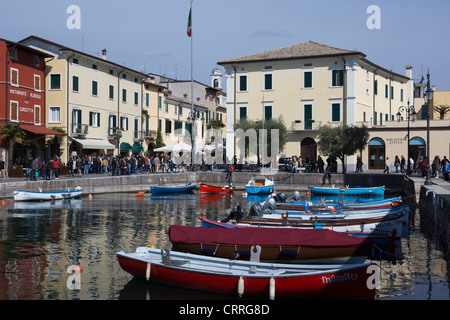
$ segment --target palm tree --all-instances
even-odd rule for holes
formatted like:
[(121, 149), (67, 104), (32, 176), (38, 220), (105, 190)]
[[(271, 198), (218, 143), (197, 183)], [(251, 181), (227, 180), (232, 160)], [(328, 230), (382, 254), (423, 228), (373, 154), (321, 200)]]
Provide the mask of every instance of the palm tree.
[(438, 112), (440, 116), (440, 119), (444, 119), (446, 114), (450, 111), (450, 106), (446, 104), (442, 105), (434, 106), (434, 110)]
[(6, 140), (8, 144), (8, 170), (11, 170), (13, 162), (13, 154), (14, 146), (16, 143), (20, 144), (24, 142), (26, 135), (25, 131), (18, 125), (13, 123), (9, 122), (1, 127), (1, 139)]

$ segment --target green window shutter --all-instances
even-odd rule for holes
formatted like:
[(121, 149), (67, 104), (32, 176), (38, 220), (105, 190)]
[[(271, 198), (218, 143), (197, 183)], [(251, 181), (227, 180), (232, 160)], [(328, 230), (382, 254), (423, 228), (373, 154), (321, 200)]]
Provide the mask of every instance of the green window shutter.
[(158, 105), (159, 109), (162, 109), (162, 98), (160, 95), (158, 98)]
[(109, 86), (109, 99), (112, 99), (110, 100), (114, 99), (114, 86), (110, 85)]
[(312, 72), (310, 71), (306, 72), (304, 72), (304, 88), (312, 88)]
[(343, 86), (344, 82), (344, 74), (343, 70), (333, 70), (332, 73), (332, 85), (333, 87), (338, 86)]
[(138, 99), (139, 101), (138, 94), (136, 91), (134, 94), (134, 104), (137, 105), (138, 105)]
[(389, 93), (389, 89), (387, 83), (385, 86), (385, 98), (388, 98)]
[(126, 89), (122, 89), (122, 102), (126, 102), (127, 100), (127, 93)]
[(240, 79), (239, 90), (242, 91), (247, 91), (247, 76), (240, 76), (239, 79)]
[(377, 95), (378, 93), (378, 82), (376, 79), (374, 82), (374, 94)]
[(79, 90), (79, 77), (75, 76), (73, 76), (72, 90), (75, 92), (78, 92)]
[(332, 104), (332, 121), (336, 121), (336, 122), (340, 121), (340, 104), (336, 103), (338, 104)]
[(305, 129), (312, 129), (312, 122), (310, 121), (308, 121), (312, 119), (312, 105), (305, 105), (304, 108), (304, 113)]
[(247, 108), (245, 107), (240, 107), (240, 118), (238, 119), (246, 119), (247, 117)]
[(271, 120), (272, 118), (272, 106), (265, 106), (265, 120)]
[(57, 74), (54, 74), (50, 76), (50, 89), (61, 89), (61, 75)]
[(93, 124), (93, 119), (94, 113), (93, 112), (89, 112), (89, 126), (92, 126)]
[(97, 112), (97, 126), (100, 127), (100, 114), (101, 113)]
[(400, 89), (400, 101), (403, 102), (403, 93), (404, 93), (403, 89)]
[(149, 93), (146, 93), (146, 106), (149, 107)]
[(265, 80), (264, 82), (265, 84), (264, 89), (267, 90), (272, 90), (272, 74), (265, 74), (264, 76)]
[(394, 88), (395, 87), (391, 86), (391, 100), (395, 99), (394, 98)]
[(92, 95), (97, 96), (98, 92), (98, 85), (97, 81), (92, 81)]

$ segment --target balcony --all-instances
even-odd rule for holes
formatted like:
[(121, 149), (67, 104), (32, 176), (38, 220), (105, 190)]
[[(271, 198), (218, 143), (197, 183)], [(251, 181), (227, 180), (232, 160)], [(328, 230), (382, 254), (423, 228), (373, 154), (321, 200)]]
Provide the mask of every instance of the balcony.
[(122, 137), (122, 130), (121, 132), (120, 128), (115, 127), (113, 128), (109, 127), (111, 128), (108, 128), (108, 139), (111, 140), (118, 139)]
[(76, 123), (72, 123), (71, 126), (71, 135), (74, 137), (84, 137), (88, 134), (88, 130), (89, 126), (85, 124)]

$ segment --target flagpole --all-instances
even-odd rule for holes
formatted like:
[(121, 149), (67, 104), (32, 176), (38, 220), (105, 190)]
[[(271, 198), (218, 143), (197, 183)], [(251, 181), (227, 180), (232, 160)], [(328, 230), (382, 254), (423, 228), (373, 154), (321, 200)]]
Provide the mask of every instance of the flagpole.
[[(190, 35), (191, 43), (191, 115), (192, 119), (191, 138), (191, 164), (193, 167), (194, 172), (195, 170), (195, 135), (194, 131), (195, 127), (196, 117), (194, 111), (193, 102), (194, 104), (193, 89), (193, 36), (192, 31), (191, 32), (191, 37)], [(193, 0), (190, 0), (191, 3), (190, 8), (190, 16), (191, 30), (192, 30), (192, 8)]]

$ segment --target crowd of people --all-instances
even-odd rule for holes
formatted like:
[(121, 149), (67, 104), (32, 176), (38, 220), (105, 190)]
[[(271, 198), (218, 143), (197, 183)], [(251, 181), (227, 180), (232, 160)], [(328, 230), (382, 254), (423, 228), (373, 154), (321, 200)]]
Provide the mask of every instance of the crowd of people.
[[(110, 174), (114, 176), (148, 173), (182, 172), (191, 171), (192, 167), (184, 163), (179, 164), (169, 155), (161, 154), (149, 157), (144, 155), (129, 155), (125, 156), (119, 155), (73, 155), (67, 163), (68, 175), (72, 177), (95, 174)], [(60, 179), (62, 162), (57, 155), (53, 159), (41, 162), (37, 159), (30, 158), (27, 164), (27, 175), (31, 181), (36, 181), (38, 176), (45, 180)], [(308, 172), (313, 172), (325, 173), (324, 178), (329, 178), (331, 173), (337, 173), (337, 162), (335, 158), (328, 158), (325, 163), (320, 155), (315, 162), (308, 159), (304, 160), (300, 157), (292, 156), (289, 160), (290, 171), (295, 173), (301, 170)], [(419, 157), (414, 161), (411, 156), (407, 161), (403, 155), (400, 157), (396, 156), (393, 163), (396, 173), (407, 174), (413, 174), (426, 176), (428, 168), (428, 159)], [(431, 177), (442, 177), (446, 183), (449, 183), (450, 162), (445, 155), (442, 160), (436, 155), (430, 165), (431, 173)], [(356, 172), (362, 172), (362, 161), (360, 156), (357, 156)], [(385, 162), (385, 173), (390, 173), (391, 163), (387, 156)], [(4, 163), (0, 158), (0, 170), (3, 174), (3, 181), (6, 177), (1, 168)]]

